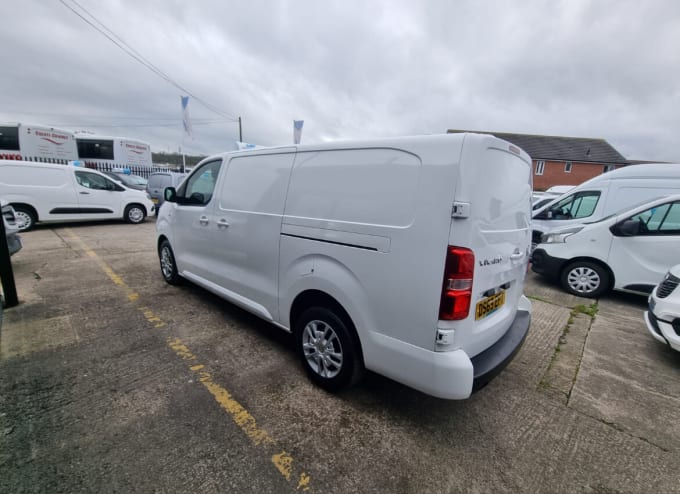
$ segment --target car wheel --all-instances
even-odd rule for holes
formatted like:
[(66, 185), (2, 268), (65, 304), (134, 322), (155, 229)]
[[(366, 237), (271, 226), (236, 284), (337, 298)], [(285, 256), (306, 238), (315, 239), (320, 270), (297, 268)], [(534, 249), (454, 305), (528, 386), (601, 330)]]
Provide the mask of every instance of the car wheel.
[(594, 298), (599, 296), (608, 290), (610, 286), (610, 278), (609, 274), (605, 268), (598, 264), (586, 261), (578, 261), (570, 264), (562, 271), (561, 278), (561, 283), (564, 289), (570, 293), (579, 296)]
[(159, 250), (159, 255), (161, 271), (163, 277), (166, 282), (172, 285), (178, 285), (182, 282), (182, 278), (178, 273), (174, 255), (171, 246), (167, 240), (162, 240)]
[(21, 206), (14, 206), (16, 224), (20, 232), (21, 231), (27, 231), (33, 228), (37, 220), (35, 214), (31, 209)]
[(146, 216), (146, 212), (143, 206), (136, 204), (131, 204), (126, 207), (124, 213), (124, 219), (129, 223), (134, 224), (138, 224), (143, 222)]
[(358, 347), (349, 325), (335, 312), (325, 307), (312, 307), (302, 313), (295, 326), (295, 337), (298, 354), (308, 375), (313, 382), (328, 391), (335, 392), (351, 385), (358, 381), (363, 371), (363, 366)]

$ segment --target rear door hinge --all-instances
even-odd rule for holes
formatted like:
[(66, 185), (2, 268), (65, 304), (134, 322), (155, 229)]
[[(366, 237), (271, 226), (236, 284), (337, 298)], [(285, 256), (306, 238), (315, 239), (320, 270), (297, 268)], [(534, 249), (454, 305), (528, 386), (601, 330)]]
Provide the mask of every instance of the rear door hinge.
[(468, 218), (470, 214), (470, 203), (462, 202), (456, 202), (453, 203), (451, 218)]

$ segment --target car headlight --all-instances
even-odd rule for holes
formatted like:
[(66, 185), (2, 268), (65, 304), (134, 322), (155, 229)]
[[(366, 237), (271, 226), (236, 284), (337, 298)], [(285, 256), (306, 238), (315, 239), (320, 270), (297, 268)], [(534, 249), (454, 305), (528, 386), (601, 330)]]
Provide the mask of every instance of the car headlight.
[(574, 228), (557, 232), (544, 234), (541, 238), (541, 243), (565, 243), (567, 238), (572, 235), (581, 231), (584, 227), (577, 227), (579, 228)]
[(152, 199), (150, 194), (147, 192), (145, 192), (147, 199), (150, 200)]

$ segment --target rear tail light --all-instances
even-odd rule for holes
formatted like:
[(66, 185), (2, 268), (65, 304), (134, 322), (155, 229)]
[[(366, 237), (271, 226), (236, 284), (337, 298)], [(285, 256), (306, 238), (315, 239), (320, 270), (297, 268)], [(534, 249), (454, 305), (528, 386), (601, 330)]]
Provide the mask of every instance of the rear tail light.
[(472, 250), (465, 248), (452, 246), (448, 246), (447, 251), (444, 276), (440, 303), (439, 316), (439, 320), (460, 320), (464, 319), (468, 316), (471, 302), (474, 271), (474, 255)]

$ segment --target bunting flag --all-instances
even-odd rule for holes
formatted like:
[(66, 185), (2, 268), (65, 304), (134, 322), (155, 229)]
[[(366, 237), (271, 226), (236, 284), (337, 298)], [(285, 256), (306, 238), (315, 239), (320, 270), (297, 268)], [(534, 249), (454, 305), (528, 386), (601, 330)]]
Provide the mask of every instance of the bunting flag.
[(304, 121), (302, 120), (295, 120), (293, 121), (294, 125), (294, 142), (295, 144), (299, 144), (301, 140), (302, 129), (303, 127)]
[(185, 132), (188, 137), (193, 137), (193, 131), (190, 120), (189, 115), (188, 108), (189, 96), (181, 96), (182, 114), (183, 127)]

